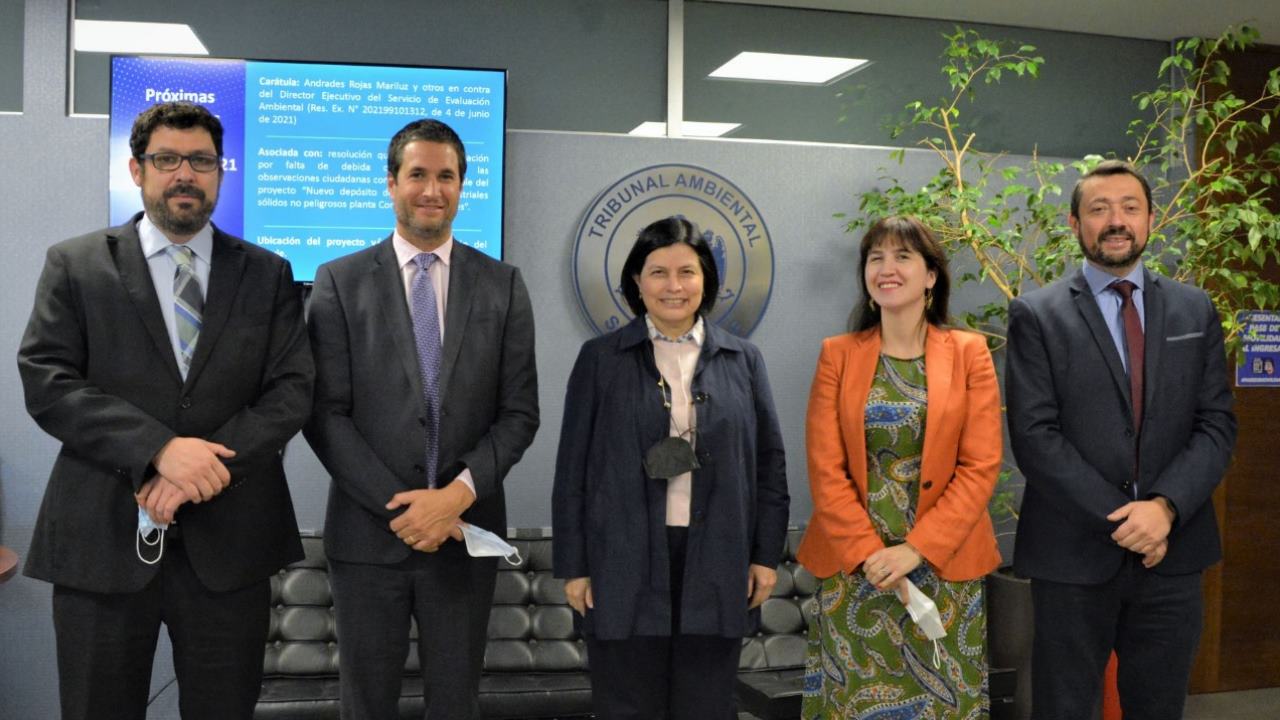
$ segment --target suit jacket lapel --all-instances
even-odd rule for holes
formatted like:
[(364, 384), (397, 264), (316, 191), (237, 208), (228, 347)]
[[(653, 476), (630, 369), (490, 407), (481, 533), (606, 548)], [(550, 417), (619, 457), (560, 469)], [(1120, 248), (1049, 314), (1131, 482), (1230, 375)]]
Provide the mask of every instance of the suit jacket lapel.
[(1157, 401), (1156, 394), (1158, 374), (1162, 355), (1165, 321), (1165, 306), (1160, 276), (1144, 269), (1144, 286), (1143, 295), (1145, 319), (1144, 326), (1144, 397), (1143, 408), (1144, 416), (1148, 416)]
[(476, 277), (477, 267), (470, 256), (471, 249), (455, 241), (451, 254), (449, 273), (449, 285), (442, 351), (442, 360), (440, 381), (442, 405), (446, 402), (452, 385), (451, 376), (459, 358), (464, 336), (468, 329), (470, 316), (476, 291)]
[(245, 259), (245, 250), (238, 241), (214, 228), (210, 277), (202, 315), (199, 335), (187, 378), (187, 386), (193, 384), (206, 364), (226, 324), (234, 305), (244, 271)]
[(926, 476), (925, 470), (937, 462), (935, 457), (939, 451), (938, 442), (939, 435), (947, 425), (946, 411), (949, 406), (954, 362), (955, 347), (948, 332), (929, 325), (927, 332), (925, 348), (925, 363), (927, 398), (924, 439), (921, 462), (922, 466), (921, 477)]
[(404, 284), (390, 236), (378, 246), (369, 269), (372, 277), (367, 286), (376, 294), (376, 303), (382, 316), (383, 326), (391, 336), (394, 353), (419, 397), (423, 396), (421, 369), (418, 361), (416, 342), (404, 288)]
[(1129, 380), (1107, 325), (1086, 281), (1082, 270), (1077, 270), (1069, 283), (1077, 308), (1104, 358), (1117, 391), (1123, 396), (1125, 408), (1131, 408), (1129, 384)]
[(122, 226), (108, 231), (107, 240), (123, 286), (130, 297), (141, 321), (175, 383), (181, 383), (180, 373), (147, 262), (142, 252), (136, 226), (141, 213)]

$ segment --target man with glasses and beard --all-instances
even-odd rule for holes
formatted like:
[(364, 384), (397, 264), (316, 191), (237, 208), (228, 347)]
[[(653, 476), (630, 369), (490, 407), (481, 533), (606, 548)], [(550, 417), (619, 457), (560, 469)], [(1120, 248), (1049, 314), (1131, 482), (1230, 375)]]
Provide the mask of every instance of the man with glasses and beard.
[(1082, 177), (1073, 191), (1069, 221), (1086, 259), (1081, 270), (1056, 283), (1016, 298), (1009, 307), (1006, 395), (1011, 446), (1027, 483), (1015, 543), (1015, 570), (1031, 579), (1035, 623), (1032, 687), (1033, 716), (1039, 720), (1089, 718), (1098, 700), (1103, 672), (1112, 648), (1118, 656), (1118, 687), (1125, 720), (1180, 719), (1201, 625), (1201, 570), (1222, 558), (1212, 496), (1230, 460), (1236, 434), (1220, 319), (1207, 293), (1149, 271), (1141, 261), (1153, 224), (1151, 190), (1145, 179), (1128, 163), (1107, 160)]
[(25, 574), (51, 583), (63, 719), (145, 718), (156, 641), (163, 622), (172, 641), (182, 718), (251, 719), (259, 691), (269, 618), (270, 574), (303, 555), (281, 458), (285, 444), (300, 429), (310, 409), (314, 369), (303, 322), (301, 297), (286, 260), (216, 229), (210, 222), (222, 178), (222, 125), (207, 109), (186, 103), (156, 105), (139, 115), (132, 128), (130, 169), (146, 209), (125, 223), (51, 246), (17, 358), (28, 410), (39, 425), (61, 443), (36, 524)]

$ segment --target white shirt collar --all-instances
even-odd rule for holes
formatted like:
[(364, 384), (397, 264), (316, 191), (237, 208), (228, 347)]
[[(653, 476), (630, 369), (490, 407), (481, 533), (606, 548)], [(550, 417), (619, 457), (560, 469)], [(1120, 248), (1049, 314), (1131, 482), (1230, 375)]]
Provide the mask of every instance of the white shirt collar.
[(645, 320), (650, 339), (656, 342), (660, 341), (674, 343), (692, 342), (696, 346), (700, 347), (703, 343), (705, 338), (705, 329), (702, 316), (697, 314), (694, 324), (690, 330), (678, 338), (668, 337), (656, 328), (647, 312)]
[[(173, 244), (145, 213), (137, 225), (141, 247), (146, 258), (150, 258), (159, 253), (166, 251), (169, 246)], [(205, 264), (211, 266), (212, 254), (213, 230), (211, 223), (206, 223), (185, 245), (192, 250), (198, 259), (203, 260)]]

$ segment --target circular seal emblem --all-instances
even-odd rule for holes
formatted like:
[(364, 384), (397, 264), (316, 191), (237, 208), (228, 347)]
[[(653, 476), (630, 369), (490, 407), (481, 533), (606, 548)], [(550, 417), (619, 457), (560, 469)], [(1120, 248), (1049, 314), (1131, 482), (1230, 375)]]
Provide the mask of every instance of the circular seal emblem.
[(577, 233), (574, 250), (574, 278), (577, 295), (587, 319), (598, 334), (610, 332), (629, 322), (634, 317), (624, 298), (620, 283), (620, 272), (640, 230), (652, 222), (670, 216), (683, 216), (701, 233), (711, 249), (721, 282), (715, 306), (706, 319), (741, 337), (748, 337), (762, 318), (771, 295), (774, 272), (774, 257), (770, 235), (757, 207), (736, 184), (711, 170), (687, 164), (662, 164), (641, 169), (617, 181), (597, 196), (584, 216)]

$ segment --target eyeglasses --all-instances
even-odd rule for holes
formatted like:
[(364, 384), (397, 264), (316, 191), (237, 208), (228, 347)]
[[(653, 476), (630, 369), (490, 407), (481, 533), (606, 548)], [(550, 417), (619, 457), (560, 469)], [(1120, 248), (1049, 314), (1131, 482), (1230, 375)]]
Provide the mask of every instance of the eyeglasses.
[(201, 173), (208, 173), (217, 170), (221, 164), (221, 160), (219, 156), (201, 153), (186, 155), (170, 152), (141, 154), (138, 159), (144, 161), (149, 161), (156, 170), (168, 172), (177, 170), (185, 159), (193, 171)]

